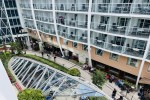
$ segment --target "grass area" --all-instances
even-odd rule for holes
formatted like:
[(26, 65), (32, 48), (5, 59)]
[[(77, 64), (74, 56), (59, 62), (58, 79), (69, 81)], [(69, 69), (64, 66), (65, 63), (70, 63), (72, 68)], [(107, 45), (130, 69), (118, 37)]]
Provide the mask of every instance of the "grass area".
[(89, 100), (108, 100), (108, 99), (102, 96), (103, 97), (89, 97)]

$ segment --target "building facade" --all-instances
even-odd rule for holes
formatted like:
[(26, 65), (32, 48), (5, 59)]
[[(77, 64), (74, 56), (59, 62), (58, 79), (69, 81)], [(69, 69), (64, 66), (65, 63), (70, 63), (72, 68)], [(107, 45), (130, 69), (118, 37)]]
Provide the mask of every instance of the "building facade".
[(27, 28), (30, 36), (42, 42), (47, 42), (45, 43), (51, 44), (59, 48), (63, 56), (67, 56), (63, 51), (63, 49), (68, 50), (73, 53), (71, 55), (77, 56), (79, 61), (84, 63), (84, 62), (88, 61), (91, 66), (99, 68), (103, 70), (136, 82), (138, 85), (139, 80), (143, 78), (148, 80), (150, 77), (150, 55), (149, 51), (150, 39), (149, 35), (150, 33), (150, 0), (16, 0), (21, 21), (23, 28)]
[(18, 14), (18, 10), (17, 8), (16, 1), (14, 0), (0, 0), (0, 6), (1, 4), (0, 9), (1, 7), (0, 14), (1, 12), (0, 16), (1, 20), (0, 18), (0, 26), (1, 24), (0, 28), (1, 26), (0, 31), (0, 36), (1, 36), (0, 40), (0, 44), (3, 44), (4, 41), (6, 44), (10, 42), (16, 41), (17, 40), (17, 36), (18, 37), (23, 40), (26, 38), (27, 38), (28, 34), (27, 34), (24, 32), (20, 32), (21, 28), (22, 29), (20, 21), (20, 18)]

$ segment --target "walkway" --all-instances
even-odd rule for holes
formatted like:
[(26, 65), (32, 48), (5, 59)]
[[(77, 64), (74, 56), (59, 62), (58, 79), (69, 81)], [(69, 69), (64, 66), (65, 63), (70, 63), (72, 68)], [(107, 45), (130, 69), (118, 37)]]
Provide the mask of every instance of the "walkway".
[[(106, 82), (102, 88), (103, 92), (104, 92), (110, 96), (111, 97), (112, 92), (114, 88), (118, 91), (117, 92), (116, 98), (119, 98), (121, 94), (122, 95), (124, 96), (124, 100), (139, 100), (137, 93), (138, 92), (134, 92), (128, 93), (126, 96), (126, 92), (121, 92), (121, 90), (113, 83)], [(64, 66), (64, 67), (69, 68), (78, 68), (76, 69), (80, 70), (81, 74), (81, 77), (85, 79), (86, 80), (88, 81), (86, 82), (92, 82), (92, 81), (91, 77), (92, 78), (89, 72), (84, 70), (79, 66), (65, 59), (58, 57), (56, 59), (56, 63), (57, 63)], [(27, 50), (26, 53), (29, 54), (36, 55), (42, 57), (41, 53), (39, 52), (31, 51)], [(49, 60), (54, 61), (54, 59), (52, 55), (51, 56)], [(47, 59), (48, 59), (46, 52), (43, 57)]]

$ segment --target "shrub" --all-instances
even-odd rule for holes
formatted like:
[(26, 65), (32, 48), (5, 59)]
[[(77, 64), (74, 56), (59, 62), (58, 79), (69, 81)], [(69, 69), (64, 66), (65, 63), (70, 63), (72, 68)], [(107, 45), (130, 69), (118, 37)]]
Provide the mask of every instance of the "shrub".
[(73, 76), (80, 76), (81, 73), (80, 72), (77, 68), (72, 68), (74, 69), (70, 69), (68, 72), (68, 74), (72, 75)]
[(45, 97), (43, 95), (41, 90), (30, 89), (26, 89), (24, 90), (18, 94), (18, 100), (45, 100)]
[(103, 85), (106, 81), (105, 77), (105, 73), (101, 72), (100, 70), (96, 70), (95, 73), (92, 74), (92, 80), (95, 85), (100, 88), (102, 88)]
[(54, 62), (44, 58), (36, 56), (37, 55), (25, 54), (23, 55), (19, 55), (21, 56), (33, 59), (45, 64), (46, 64), (52, 67), (57, 69), (66, 73), (69, 71), (68, 69)]

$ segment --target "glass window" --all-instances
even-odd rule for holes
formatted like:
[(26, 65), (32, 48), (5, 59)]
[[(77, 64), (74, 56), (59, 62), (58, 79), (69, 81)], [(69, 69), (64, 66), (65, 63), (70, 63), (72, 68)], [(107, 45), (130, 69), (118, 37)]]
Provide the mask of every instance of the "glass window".
[(72, 42), (72, 46), (76, 48), (77, 48), (77, 43), (76, 42)]
[(15, 17), (15, 11), (13, 10), (11, 10), (11, 16), (14, 17)]
[(148, 67), (148, 72), (150, 72), (150, 64)]
[(15, 11), (15, 15), (18, 16), (18, 11), (17, 10), (13, 10)]
[(82, 45), (82, 50), (87, 51), (88, 51), (88, 46), (86, 45)]
[(17, 25), (17, 19), (13, 19), (14, 25)]
[(118, 55), (116, 54), (111, 53), (110, 55), (110, 59), (117, 61), (118, 59)]
[(10, 21), (10, 25), (13, 25), (13, 19), (8, 20)]
[(96, 49), (96, 55), (98, 55), (102, 56), (103, 52), (101, 49)]
[(129, 58), (128, 57), (128, 61), (127, 64), (131, 66), (138, 67), (138, 60), (137, 59)]
[(20, 25), (20, 21), (18, 17), (17, 21), (18, 25)]
[(64, 44), (67, 45), (68, 45), (68, 40), (64, 40)]
[(13, 16), (11, 15), (11, 11), (9, 10), (7, 10), (8, 17), (9, 17)]

